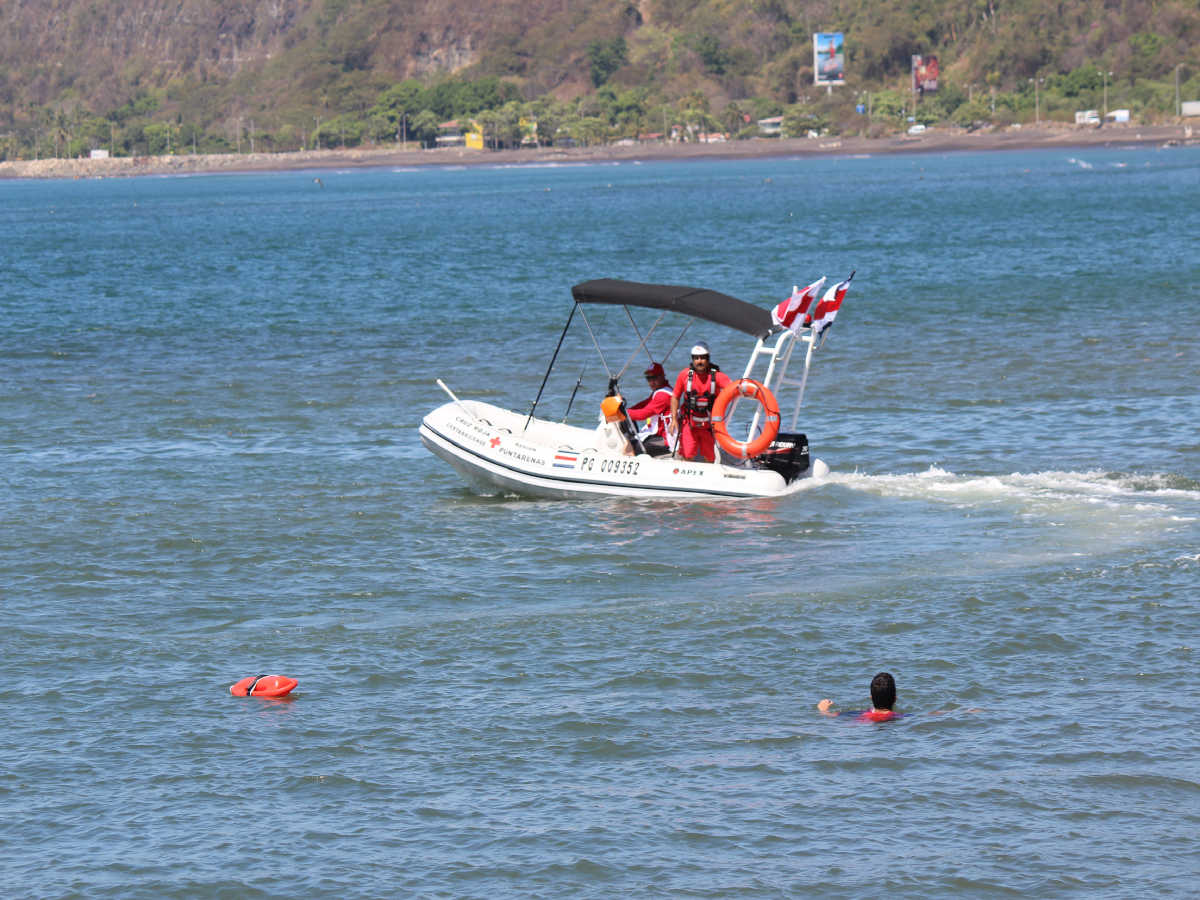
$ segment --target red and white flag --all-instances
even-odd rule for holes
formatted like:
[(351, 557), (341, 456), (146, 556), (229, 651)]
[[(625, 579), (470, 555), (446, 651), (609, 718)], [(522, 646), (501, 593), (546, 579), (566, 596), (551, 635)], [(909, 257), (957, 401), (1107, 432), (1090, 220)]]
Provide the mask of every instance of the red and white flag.
[(791, 296), (777, 305), (772, 312), (772, 320), (775, 325), (785, 327), (797, 333), (806, 324), (805, 317), (810, 305), (826, 281), (825, 276), (801, 290), (795, 285)]
[(812, 315), (812, 327), (815, 334), (820, 334), (832, 325), (854, 275), (853, 271), (848, 278), (830, 288), (815, 308)]

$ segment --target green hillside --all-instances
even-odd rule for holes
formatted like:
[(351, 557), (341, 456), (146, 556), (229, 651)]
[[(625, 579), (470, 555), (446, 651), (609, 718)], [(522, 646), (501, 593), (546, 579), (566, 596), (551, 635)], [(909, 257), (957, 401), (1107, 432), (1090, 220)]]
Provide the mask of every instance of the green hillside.
[[(1175, 114), (1177, 93), (1184, 100), (1200, 98), (1200, 8), (1194, 0), (749, 0), (473, 0), (247, 0), (56, 0), (50, 4), (13, 0), (0, 7), (0, 159), (79, 155), (97, 147), (122, 155), (350, 146), (405, 140), (432, 144), (445, 120), (473, 118), (491, 146), (560, 140), (592, 143), (674, 130), (688, 140), (708, 131), (749, 137), (758, 118), (782, 114), (784, 133), (888, 133), (916, 121), (979, 127), (1044, 119), (1071, 121), (1077, 108), (1129, 108), (1137, 121), (1162, 122)], [(831, 88), (813, 86), (813, 31), (844, 32), (846, 84)], [(912, 54), (936, 54), (941, 64), (940, 90), (916, 99), (909, 88)]]

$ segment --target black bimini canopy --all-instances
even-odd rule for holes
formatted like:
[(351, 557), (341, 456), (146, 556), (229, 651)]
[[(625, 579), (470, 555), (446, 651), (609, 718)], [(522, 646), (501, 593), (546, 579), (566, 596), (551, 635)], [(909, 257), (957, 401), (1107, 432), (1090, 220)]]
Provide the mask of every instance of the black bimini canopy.
[(571, 290), (576, 303), (590, 303), (635, 306), (676, 312), (735, 329), (756, 337), (765, 337), (774, 326), (769, 311), (728, 295), (706, 289), (682, 286), (648, 284), (611, 279), (595, 279), (575, 285)]

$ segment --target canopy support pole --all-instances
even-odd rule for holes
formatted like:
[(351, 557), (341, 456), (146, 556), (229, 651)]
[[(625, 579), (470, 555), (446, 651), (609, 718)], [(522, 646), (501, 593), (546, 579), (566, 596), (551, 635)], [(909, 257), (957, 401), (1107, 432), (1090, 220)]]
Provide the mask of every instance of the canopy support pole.
[(581, 312), (581, 317), (590, 336), (603, 365), (607, 376), (611, 379), (614, 377), (612, 370), (609, 366), (604, 356), (603, 352), (587, 319), (586, 314)]
[(623, 306), (632, 327), (641, 341), (618, 373), (618, 377), (622, 376), (641, 350), (645, 350), (651, 363), (657, 362), (648, 347), (648, 342), (662, 320), (665, 313), (659, 315), (647, 334), (643, 337), (639, 328), (630, 311), (628, 306)]
[(575, 311), (578, 307), (577, 301), (572, 307), (571, 312), (561, 334), (557, 345), (536, 397), (532, 405), (526, 422), (523, 431), (527, 430), (543, 392), (546, 384), (573, 318)]

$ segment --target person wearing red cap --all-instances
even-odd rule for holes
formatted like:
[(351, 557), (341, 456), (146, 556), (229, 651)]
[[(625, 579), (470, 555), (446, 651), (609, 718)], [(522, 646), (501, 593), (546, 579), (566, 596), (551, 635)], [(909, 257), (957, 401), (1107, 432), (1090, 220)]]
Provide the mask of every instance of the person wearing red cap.
[(650, 396), (633, 406), (627, 409), (629, 417), (642, 425), (638, 435), (647, 451), (652, 455), (662, 455), (670, 450), (672, 433), (670, 413), (671, 409), (672, 393), (662, 365), (655, 361), (645, 370), (644, 375), (652, 392)]
[(671, 415), (679, 430), (679, 449), (684, 459), (695, 460), (702, 458), (710, 463), (716, 461), (715, 439), (711, 418), (711, 410), (717, 394), (730, 383), (729, 377), (710, 361), (710, 352), (707, 343), (699, 342), (691, 348), (691, 365), (680, 372), (676, 380), (671, 400)]

